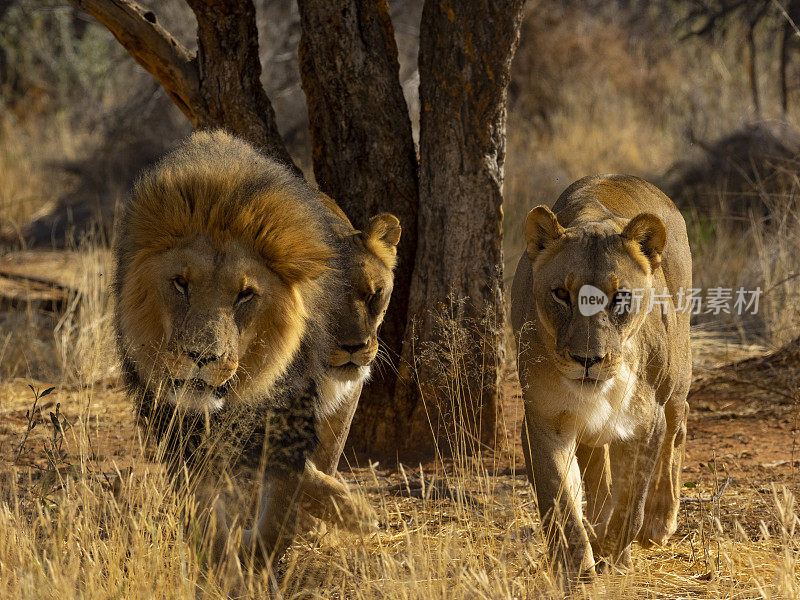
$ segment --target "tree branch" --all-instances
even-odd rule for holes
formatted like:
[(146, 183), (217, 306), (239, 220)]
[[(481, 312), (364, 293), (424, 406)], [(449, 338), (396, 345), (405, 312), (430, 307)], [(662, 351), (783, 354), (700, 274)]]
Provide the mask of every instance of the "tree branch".
[(192, 54), (158, 23), (155, 14), (132, 0), (69, 0), (75, 7), (88, 13), (108, 29), (136, 61), (159, 81), (171, 98), (193, 124), (197, 126), (198, 118), (196, 111), (199, 83), (196, 62)]
[(134, 59), (158, 80), (170, 97), (188, 118), (195, 128), (223, 128), (249, 141), (270, 156), (286, 164), (297, 176), (304, 177), (293, 161), (278, 130), (272, 105), (260, 81), (261, 69), (258, 53), (258, 34), (252, 1), (230, 0), (187, 0), (198, 21), (198, 54), (194, 56), (157, 22), (156, 15), (133, 0), (69, 0), (74, 6), (90, 14), (110, 31)]

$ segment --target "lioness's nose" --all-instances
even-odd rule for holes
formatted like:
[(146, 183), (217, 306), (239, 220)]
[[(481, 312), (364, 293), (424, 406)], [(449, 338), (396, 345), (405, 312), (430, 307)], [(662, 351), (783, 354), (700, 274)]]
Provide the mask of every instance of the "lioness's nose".
[(345, 344), (340, 345), (340, 348), (351, 354), (352, 354), (361, 350), (367, 346), (366, 342), (353, 345), (343, 345)]
[(579, 356), (569, 353), (570, 357), (575, 361), (582, 365), (587, 369), (596, 364), (602, 361), (604, 357), (600, 356), (587, 357)]

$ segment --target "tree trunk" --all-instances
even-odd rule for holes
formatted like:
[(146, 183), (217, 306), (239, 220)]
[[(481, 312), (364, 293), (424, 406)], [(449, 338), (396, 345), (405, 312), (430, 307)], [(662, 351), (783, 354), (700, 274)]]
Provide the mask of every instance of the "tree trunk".
[(302, 173), (292, 160), (279, 133), (271, 103), (261, 83), (261, 70), (255, 9), (251, 1), (227, 0), (186, 0), (198, 20), (198, 55), (199, 90), (202, 107), (195, 126), (199, 128), (223, 127), (255, 144), (269, 155), (287, 164), (302, 178)]
[(788, 111), (788, 84), (787, 79), (788, 57), (788, 44), (792, 31), (791, 25), (786, 21), (782, 26), (782, 33), (780, 42), (779, 63), (779, 80), (781, 109), (785, 118)]
[[(417, 240), (417, 213), (418, 207), (417, 162), (410, 121), (400, 81), (397, 49), (386, 0), (298, 0), (302, 30), (300, 49), (300, 68), (309, 114), (314, 172), (319, 187), (337, 201), (357, 228), (364, 228), (372, 216), (383, 211), (391, 212), (400, 219), (403, 231), (398, 250), (398, 263), (392, 300), (381, 330), (381, 342), (396, 365), (405, 331), (409, 290)], [(397, 375), (393, 368), (383, 368), (363, 391), (351, 439), (369, 441), (376, 422), (386, 419), (385, 407), (391, 404)], [(371, 451), (371, 445), (357, 445), (358, 450)]]
[[(446, 438), (460, 445), (493, 441), (503, 363), (502, 244), (502, 191), (505, 144), (506, 95), (512, 57), (518, 42), (524, 0), (476, 0), (471, 2), (427, 0), (423, 9), (419, 58), (421, 119), (420, 142), (420, 205), (417, 252), (409, 301), (409, 319), (401, 366), (402, 385), (394, 402), (395, 422), (403, 424), (394, 439), (398, 453), (430, 454), (434, 438), (442, 450), (453, 450), (453, 443), (441, 444)], [(467, 437), (452, 437), (454, 421), (467, 427)], [(392, 434), (376, 426), (376, 436)]]

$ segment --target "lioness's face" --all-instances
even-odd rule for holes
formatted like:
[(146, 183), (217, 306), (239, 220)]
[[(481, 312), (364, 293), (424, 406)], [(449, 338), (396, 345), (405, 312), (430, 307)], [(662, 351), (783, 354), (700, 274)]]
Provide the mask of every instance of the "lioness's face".
[(348, 250), (354, 258), (348, 272), (349, 287), (338, 314), (334, 330), (335, 346), (329, 360), (329, 374), (341, 382), (361, 380), (368, 376), (370, 367), (379, 351), (378, 330), (384, 319), (392, 291), (394, 278), (393, 273), (394, 258), (400, 235), (399, 221), (391, 215), (383, 214), (373, 218), (368, 231), (355, 233), (347, 238)]
[(137, 281), (129, 282), (146, 290), (149, 323), (141, 322), (127, 330), (149, 329), (149, 344), (142, 344), (141, 352), (132, 346), (131, 351), (140, 371), (149, 370), (146, 375), (149, 387), (161, 390), (175, 405), (194, 410), (217, 410), (241, 389), (264, 391), (277, 377), (287, 362), (279, 357), (292, 355), (292, 346), (300, 342), (296, 319), (302, 311), (292, 290), (250, 249), (239, 241), (216, 242), (203, 235), (184, 241), (163, 252), (148, 257), (133, 271)]
[[(533, 297), (539, 319), (543, 329), (542, 340), (548, 345), (562, 376), (577, 383), (595, 383), (613, 378), (620, 368), (623, 348), (644, 322), (653, 284), (653, 269), (658, 268), (666, 234), (662, 222), (652, 215), (641, 215), (630, 222), (636, 230), (621, 230), (609, 222), (591, 223), (566, 229), (560, 228), (554, 215), (548, 210), (549, 215), (534, 215), (534, 219), (542, 219), (530, 229), (529, 255), (533, 254)], [(609, 298), (604, 310), (587, 303), (585, 286), (594, 286)], [(637, 301), (631, 302), (628, 294), (631, 290), (642, 291)]]

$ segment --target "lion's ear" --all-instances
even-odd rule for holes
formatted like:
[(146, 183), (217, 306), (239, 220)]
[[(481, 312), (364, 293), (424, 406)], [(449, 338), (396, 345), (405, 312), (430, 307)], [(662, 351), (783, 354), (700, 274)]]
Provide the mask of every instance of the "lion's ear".
[(527, 254), (533, 262), (537, 255), (551, 242), (558, 239), (564, 235), (564, 229), (559, 223), (554, 213), (545, 206), (541, 205), (532, 209), (528, 214), (525, 224), (525, 238), (527, 246)]
[(650, 264), (652, 272), (656, 270), (661, 264), (661, 258), (666, 242), (667, 235), (666, 228), (663, 222), (658, 216), (648, 213), (641, 213), (629, 221), (620, 235), (624, 239), (634, 242)]

